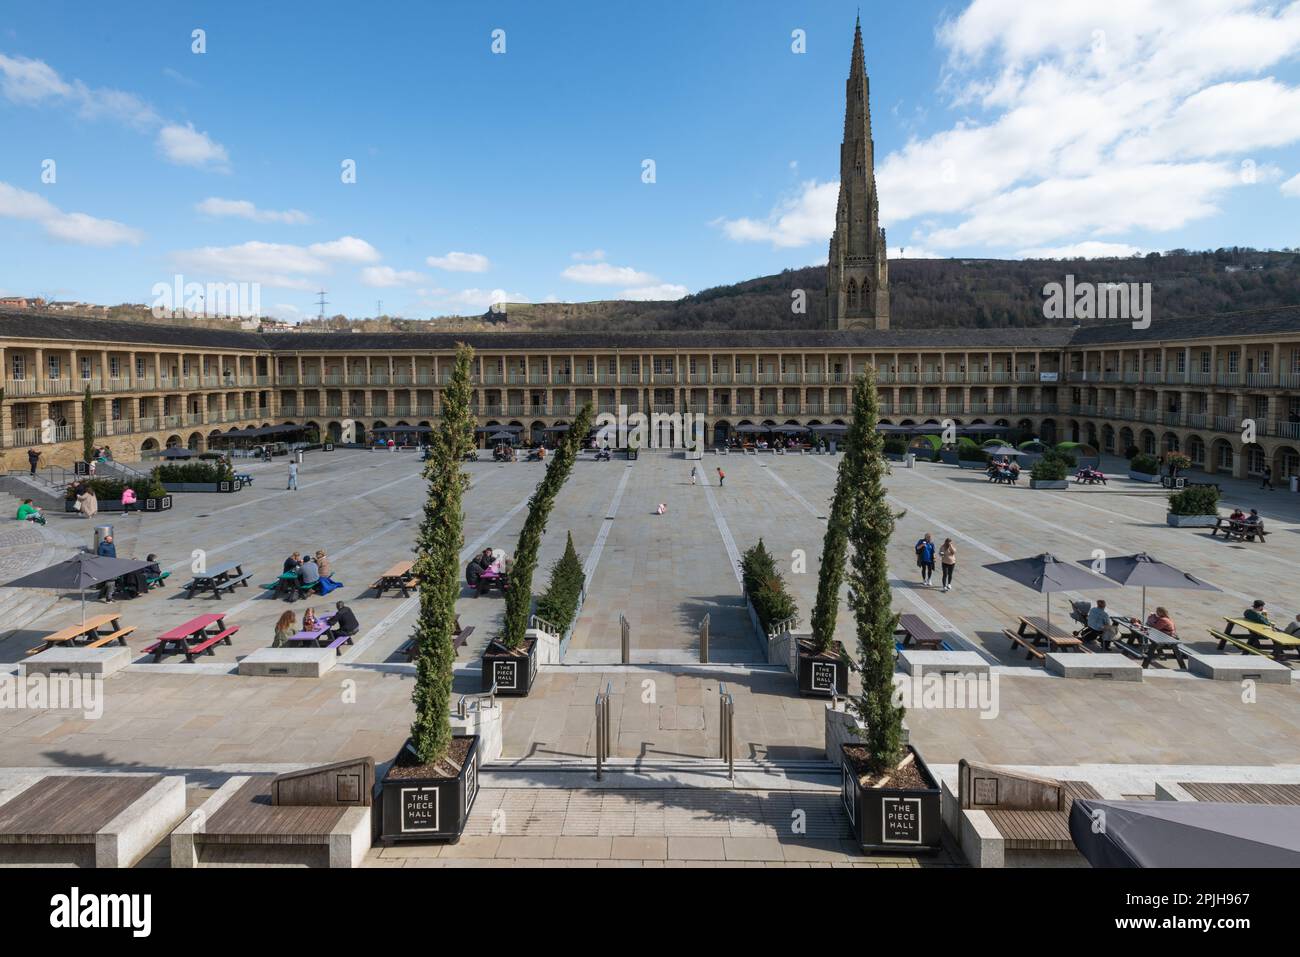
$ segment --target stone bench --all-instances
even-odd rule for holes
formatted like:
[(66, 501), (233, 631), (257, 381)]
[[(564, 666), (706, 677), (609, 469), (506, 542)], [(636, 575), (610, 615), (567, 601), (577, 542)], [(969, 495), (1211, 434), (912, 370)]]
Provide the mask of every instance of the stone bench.
[(1100, 653), (1088, 654), (1066, 653), (1047, 653), (1045, 667), (1048, 672), (1067, 678), (1094, 679), (1143, 682), (1144, 672), (1140, 662), (1120, 653)]
[(982, 656), (975, 652), (910, 649), (905, 649), (899, 652), (899, 657), (903, 663), (905, 669), (912, 677), (921, 677), (927, 674), (989, 674), (990, 666)]
[(19, 674), (24, 677), (28, 675), (77, 674), (106, 677), (120, 670), (132, 662), (130, 648), (118, 645), (93, 648), (74, 646), (50, 648), (23, 660), (19, 665)]
[(1192, 674), (1215, 680), (1240, 682), (1248, 679), (1263, 683), (1292, 684), (1295, 674), (1286, 664), (1261, 656), (1198, 653), (1188, 651), (1186, 655), (1189, 669)]
[(134, 866), (186, 816), (186, 797), (183, 776), (115, 774), (60, 775), (51, 773), (22, 788), (6, 792), (0, 805), (0, 864), (110, 868)]
[(239, 660), (238, 674), (248, 676), (275, 677), (296, 677), (319, 678), (336, 664), (338, 656), (332, 647), (289, 647), (281, 648), (267, 647), (258, 649)]

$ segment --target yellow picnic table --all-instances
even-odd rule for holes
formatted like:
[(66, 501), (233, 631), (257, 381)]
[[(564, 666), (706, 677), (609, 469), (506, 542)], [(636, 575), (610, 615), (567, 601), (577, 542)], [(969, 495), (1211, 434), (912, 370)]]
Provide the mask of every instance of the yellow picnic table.
[(1233, 628), (1239, 626), (1247, 633), (1246, 640), (1251, 646), (1258, 648), (1261, 640), (1272, 642), (1273, 658), (1282, 659), (1288, 650), (1296, 651), (1296, 657), (1300, 659), (1300, 636), (1290, 635), (1283, 631), (1275, 629), (1270, 626), (1250, 621), (1243, 618), (1234, 618), (1225, 616), (1225, 635), (1236, 637), (1233, 633)]
[(378, 578), (372, 587), (376, 590), (376, 597), (382, 597), (385, 590), (399, 590), (403, 598), (408, 597), (410, 588), (415, 587), (416, 581), (412, 573), (414, 561), (407, 560), (395, 564)]
[(119, 623), (121, 612), (98, 615), (88, 619), (84, 622), (68, 626), (41, 639), (44, 645), (27, 650), (28, 655), (44, 651), (59, 645), (76, 644), (84, 638), (88, 641), (99, 639), (97, 632), (102, 629), (114, 634), (120, 630)]

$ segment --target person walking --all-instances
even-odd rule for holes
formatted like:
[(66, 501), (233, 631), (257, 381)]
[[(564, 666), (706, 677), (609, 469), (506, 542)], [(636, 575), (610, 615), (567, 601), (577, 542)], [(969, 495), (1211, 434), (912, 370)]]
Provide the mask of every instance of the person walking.
[(931, 587), (931, 580), (935, 563), (935, 546), (930, 533), (926, 533), (915, 545), (915, 550), (917, 557), (917, 563), (921, 573), (921, 582), (924, 587)]
[(296, 461), (290, 460), (288, 467), (288, 481), (287, 490), (298, 490), (298, 465)]
[(135, 492), (130, 486), (126, 486), (123, 490), (121, 499), (124, 513), (129, 515), (132, 510), (132, 507), (136, 505), (137, 501), (137, 497)]
[(939, 555), (942, 572), (942, 591), (947, 592), (952, 589), (952, 580), (956, 562), (956, 553), (955, 546), (951, 538), (946, 538), (939, 549)]
[(718, 466), (717, 471), (720, 489), (724, 485), (725, 481), (725, 474), (722, 469)]
[(92, 488), (87, 484), (83, 483), (80, 490), (76, 496), (77, 508), (83, 518), (93, 519), (97, 512), (98, 508), (97, 498)]
[(1261, 490), (1275, 490), (1272, 481), (1272, 471), (1270, 465), (1264, 464), (1262, 472)]
[(34, 448), (28, 450), (27, 454), (30, 467), (30, 474), (34, 476), (36, 472), (42, 453)]
[(697, 484), (698, 476), (698, 467), (693, 466), (690, 473), (691, 483), (693, 487)]

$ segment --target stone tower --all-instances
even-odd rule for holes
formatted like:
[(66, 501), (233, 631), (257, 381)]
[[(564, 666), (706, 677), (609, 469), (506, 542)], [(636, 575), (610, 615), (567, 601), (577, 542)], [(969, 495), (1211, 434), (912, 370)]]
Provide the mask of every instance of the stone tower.
[(846, 86), (846, 107), (841, 155), (841, 171), (835, 230), (829, 245), (827, 292), (830, 329), (889, 329), (889, 294), (885, 231), (879, 226), (878, 199), (874, 174), (874, 150), (871, 134), (869, 103), (869, 83), (865, 68), (860, 22), (856, 24), (850, 71)]

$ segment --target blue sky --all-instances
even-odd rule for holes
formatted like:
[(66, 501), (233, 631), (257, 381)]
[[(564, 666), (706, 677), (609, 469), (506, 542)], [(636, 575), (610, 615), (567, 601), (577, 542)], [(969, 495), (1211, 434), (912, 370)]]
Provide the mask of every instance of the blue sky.
[[(262, 310), (288, 317), (314, 313), (315, 289), (326, 288), (332, 313), (422, 315), (481, 312), (492, 299), (664, 298), (824, 260), (835, 200), (844, 95), (856, 2), (471, 3), (44, 3), (4, 2), (0, 33), (0, 291), (102, 302), (149, 302), (155, 282), (240, 280), (260, 283)], [(1247, 245), (1272, 248), (1300, 246), (1300, 4), (1250, 0), (1096, 0), (1043, 3), (973, 0), (955, 3), (862, 4), (882, 214), (893, 255), (1005, 257)], [(356, 161), (356, 183), (341, 183), (341, 163)], [(206, 53), (192, 53), (193, 30), (205, 30)], [(805, 31), (806, 53), (792, 51), (793, 30)], [(55, 182), (42, 182), (43, 161), (54, 160)], [(655, 183), (642, 182), (645, 159), (654, 160)], [(496, 29), (505, 31), (505, 53), (492, 52)]]

